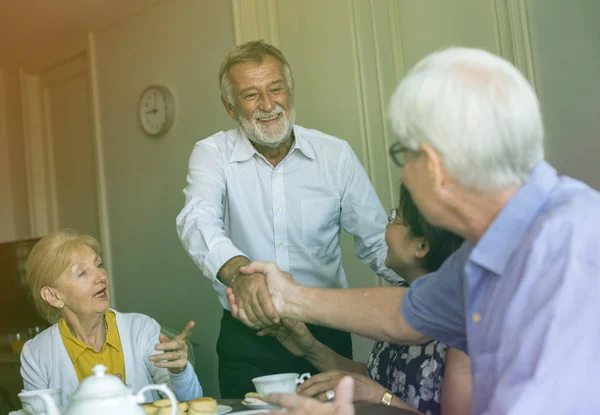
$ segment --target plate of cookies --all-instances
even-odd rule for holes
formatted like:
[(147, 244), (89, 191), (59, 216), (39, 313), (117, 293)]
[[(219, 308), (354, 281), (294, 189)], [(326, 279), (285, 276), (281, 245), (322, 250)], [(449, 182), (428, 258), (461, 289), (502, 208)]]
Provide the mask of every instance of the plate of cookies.
[[(225, 405), (218, 405), (215, 399), (208, 397), (202, 397), (190, 401), (178, 403), (177, 415), (223, 415), (232, 411), (232, 407)], [(169, 399), (162, 399), (149, 403), (143, 404), (142, 407), (147, 415), (171, 415), (171, 403)]]

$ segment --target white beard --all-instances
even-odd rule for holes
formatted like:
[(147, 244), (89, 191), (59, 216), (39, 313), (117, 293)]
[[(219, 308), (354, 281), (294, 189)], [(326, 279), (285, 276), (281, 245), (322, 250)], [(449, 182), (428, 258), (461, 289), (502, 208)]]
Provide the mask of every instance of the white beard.
[[(256, 110), (253, 115), (254, 122), (252, 122), (236, 113), (238, 124), (249, 140), (256, 144), (271, 148), (278, 148), (291, 134), (295, 120), (295, 108), (292, 103), (288, 117), (286, 116), (285, 111), (278, 103), (275, 108), (269, 113), (260, 110)], [(261, 125), (259, 118), (265, 118), (274, 116), (280, 114), (284, 115), (274, 125), (266, 126)]]

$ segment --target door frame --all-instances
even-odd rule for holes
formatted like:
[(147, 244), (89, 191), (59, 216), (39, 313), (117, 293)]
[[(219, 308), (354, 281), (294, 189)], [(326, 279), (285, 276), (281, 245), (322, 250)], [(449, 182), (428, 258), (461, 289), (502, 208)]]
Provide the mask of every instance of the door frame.
[[(97, 86), (97, 71), (95, 57), (95, 42), (92, 35), (89, 36), (87, 49), (34, 73), (29, 73), (21, 69), (20, 74), (24, 139), (31, 237), (40, 237), (59, 229), (57, 192), (54, 163), (53, 145), (50, 112), (49, 88), (78, 76), (86, 75), (90, 100), (90, 116), (95, 176), (95, 186), (97, 198), (98, 223), (103, 260), (107, 269), (111, 284), (113, 279), (109, 231), (108, 210), (106, 198), (106, 184), (104, 170), (104, 160), (101, 142), (101, 133), (99, 107), (99, 94)], [(114, 307), (114, 284), (111, 299), (111, 306)]]

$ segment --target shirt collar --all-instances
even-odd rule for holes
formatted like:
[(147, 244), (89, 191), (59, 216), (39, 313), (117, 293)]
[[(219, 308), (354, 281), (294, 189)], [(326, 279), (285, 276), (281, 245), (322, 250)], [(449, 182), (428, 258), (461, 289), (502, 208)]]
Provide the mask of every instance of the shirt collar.
[[(86, 344), (74, 336), (68, 326), (65, 320), (62, 317), (59, 321), (59, 331), (64, 340), (68, 341), (68, 346), (69, 354), (72, 360), (74, 364), (82, 354), (88, 349), (92, 350), (91, 346)], [(106, 338), (106, 344), (120, 352), (121, 348), (118, 331), (116, 323), (116, 317), (114, 313), (106, 311), (105, 316), (108, 327), (108, 330)]]
[(523, 236), (529, 229), (538, 216), (540, 211), (544, 206), (550, 194), (559, 181), (556, 170), (543, 160), (534, 167), (529, 178), (520, 188), (498, 215), (475, 246), (469, 260), (494, 273), (499, 276), (503, 275), (507, 264), (514, 252), (520, 244)]
[(294, 132), (295, 142), (292, 151), (295, 149), (299, 150), (305, 156), (310, 159), (313, 160), (316, 158), (315, 151), (313, 147), (309, 141), (305, 138), (296, 126), (294, 126)]
[[(235, 130), (236, 138), (236, 142), (232, 153), (229, 160), (230, 163), (247, 161), (248, 160), (258, 153), (244, 133), (239, 128)], [(296, 149), (298, 150), (307, 157), (311, 159), (315, 159), (315, 151), (308, 141), (302, 135), (294, 125), (293, 129), (295, 141), (289, 153), (289, 154), (293, 153)]]

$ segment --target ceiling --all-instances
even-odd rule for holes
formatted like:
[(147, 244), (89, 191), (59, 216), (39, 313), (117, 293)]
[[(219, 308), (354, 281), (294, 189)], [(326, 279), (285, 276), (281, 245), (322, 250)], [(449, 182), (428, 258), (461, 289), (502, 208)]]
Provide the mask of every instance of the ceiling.
[(48, 53), (48, 50), (60, 50), (61, 46), (76, 39), (85, 41), (87, 32), (129, 15), (157, 0), (0, 0), (0, 67), (10, 65), (19, 65), (23, 62), (35, 59), (35, 55)]

